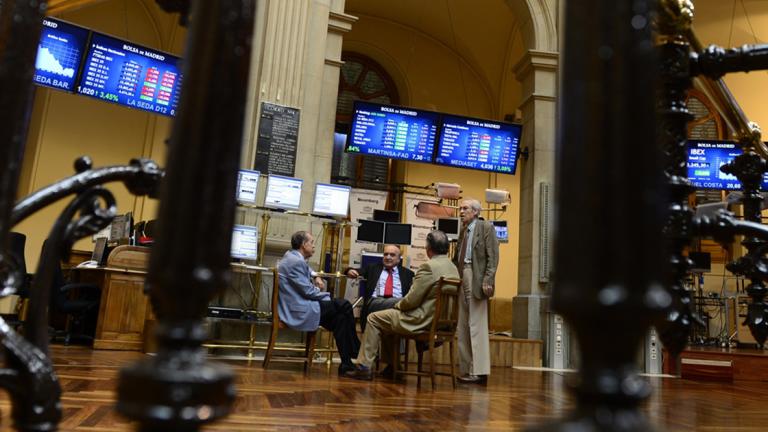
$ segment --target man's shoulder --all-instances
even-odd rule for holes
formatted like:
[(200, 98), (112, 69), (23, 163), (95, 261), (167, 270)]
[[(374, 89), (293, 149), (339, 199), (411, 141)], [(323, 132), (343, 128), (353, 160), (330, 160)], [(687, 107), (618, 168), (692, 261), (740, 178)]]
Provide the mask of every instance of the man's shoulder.
[(294, 253), (292, 253), (292, 250), (288, 250), (283, 256), (280, 261), (277, 267), (281, 267), (287, 265), (293, 265), (302, 260)]

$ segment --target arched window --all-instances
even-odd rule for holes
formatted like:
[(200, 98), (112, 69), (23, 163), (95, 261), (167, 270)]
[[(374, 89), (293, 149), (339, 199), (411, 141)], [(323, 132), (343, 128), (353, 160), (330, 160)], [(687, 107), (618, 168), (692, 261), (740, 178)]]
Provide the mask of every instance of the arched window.
[(356, 156), (344, 153), (344, 142), (349, 131), (354, 101), (359, 100), (369, 102), (387, 104), (398, 104), (400, 100), (398, 92), (391, 77), (381, 65), (372, 59), (362, 54), (345, 51), (342, 55), (343, 64), (341, 70), (337, 103), (336, 120), (336, 136), (334, 143), (332, 174), (332, 181), (336, 183), (351, 184), (362, 181), (366, 188), (375, 188), (376, 184), (386, 185), (390, 179), (390, 161), (384, 158)]

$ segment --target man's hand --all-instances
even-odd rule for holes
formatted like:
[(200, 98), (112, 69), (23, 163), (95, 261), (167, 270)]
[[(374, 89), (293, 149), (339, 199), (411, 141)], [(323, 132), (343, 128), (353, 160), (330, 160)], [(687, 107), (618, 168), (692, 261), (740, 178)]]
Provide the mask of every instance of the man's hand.
[(483, 291), (485, 295), (489, 298), (493, 297), (495, 290), (495, 288), (493, 284), (487, 283), (483, 283), (482, 288)]
[(359, 275), (359, 273), (354, 269), (349, 269), (346, 274), (346, 276), (353, 279), (358, 277)]
[(326, 285), (324, 280), (318, 276), (317, 275), (314, 279), (314, 283), (321, 291), (325, 291)]

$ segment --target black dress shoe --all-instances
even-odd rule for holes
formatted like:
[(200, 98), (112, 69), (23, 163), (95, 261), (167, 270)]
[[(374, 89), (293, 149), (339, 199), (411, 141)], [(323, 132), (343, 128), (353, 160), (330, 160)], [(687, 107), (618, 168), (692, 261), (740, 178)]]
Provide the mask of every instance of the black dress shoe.
[(462, 376), (457, 377), (457, 379), (460, 383), (467, 384), (472, 384), (487, 385), (487, 375), (475, 375), (467, 374)]
[(350, 363), (348, 364), (343, 363), (339, 366), (338, 371), (338, 375), (340, 376), (344, 376), (346, 372), (352, 371), (356, 369), (355, 365)]
[(371, 369), (358, 366), (352, 370), (346, 371), (342, 376), (347, 378), (351, 378), (353, 379), (371, 381), (373, 378), (373, 373)]

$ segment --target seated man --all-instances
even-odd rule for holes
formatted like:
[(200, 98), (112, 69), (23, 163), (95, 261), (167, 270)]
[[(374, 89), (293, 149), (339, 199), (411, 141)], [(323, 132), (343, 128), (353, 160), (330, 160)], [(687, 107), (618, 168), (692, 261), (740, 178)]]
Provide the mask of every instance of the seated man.
[(356, 278), (362, 276), (366, 281), (365, 291), (363, 295), (364, 301), (360, 317), (361, 331), (365, 330), (366, 321), (369, 314), (378, 311), (392, 308), (402, 297), (406, 296), (411, 286), (414, 274), (410, 269), (401, 266), (401, 252), (398, 245), (385, 245), (382, 262), (373, 263), (360, 270), (349, 268), (343, 272), (350, 278)]
[[(353, 370), (346, 372), (344, 376), (355, 379), (368, 380), (372, 379), (371, 367), (376, 357), (382, 336), (397, 334), (409, 335), (419, 333), (427, 330), (435, 313), (436, 288), (441, 277), (459, 278), (458, 271), (447, 255), (449, 247), (449, 242), (446, 234), (441, 231), (432, 231), (427, 236), (426, 252), (430, 260), (419, 267), (412, 286), (408, 294), (391, 309), (371, 313), (368, 317), (368, 324), (363, 335), (363, 346), (357, 358), (357, 367)], [(383, 340), (382, 345), (382, 360), (390, 360), (391, 341)]]
[(313, 331), (322, 326), (333, 333), (342, 363), (339, 368), (339, 375), (354, 368), (351, 360), (358, 354), (360, 345), (355, 328), (355, 321), (351, 304), (345, 299), (332, 299), (329, 293), (324, 291), (325, 287), (324, 281), (318, 277), (312, 278), (312, 272), (306, 260), (314, 254), (314, 238), (309, 232), (299, 231), (292, 235), (291, 242), (292, 250), (287, 251), (278, 264), (279, 282), (279, 302), (278, 309), (280, 319), (290, 328), (301, 331)]

